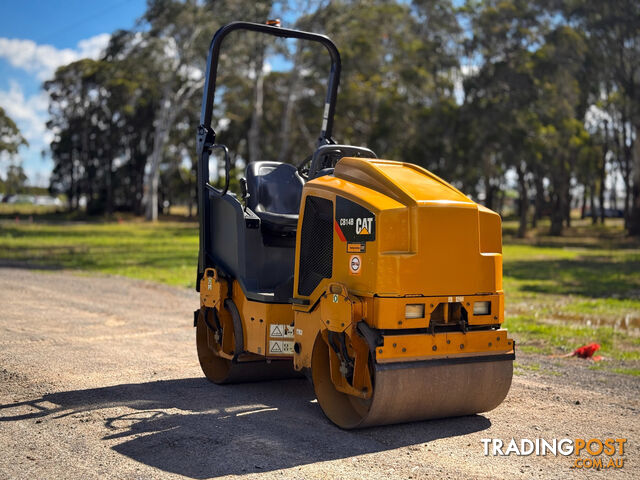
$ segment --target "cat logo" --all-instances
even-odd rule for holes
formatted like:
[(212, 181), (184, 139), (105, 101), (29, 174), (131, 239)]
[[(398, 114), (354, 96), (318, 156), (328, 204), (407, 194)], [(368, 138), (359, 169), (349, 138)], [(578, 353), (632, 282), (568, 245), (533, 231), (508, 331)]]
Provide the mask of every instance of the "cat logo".
[(368, 235), (371, 233), (373, 218), (356, 218), (356, 231), (357, 235)]

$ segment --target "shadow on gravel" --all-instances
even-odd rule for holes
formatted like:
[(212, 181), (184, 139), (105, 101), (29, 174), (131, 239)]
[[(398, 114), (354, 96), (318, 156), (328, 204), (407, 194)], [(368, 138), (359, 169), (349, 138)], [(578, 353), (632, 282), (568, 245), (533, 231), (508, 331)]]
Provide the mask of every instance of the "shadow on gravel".
[(0, 258), (0, 269), (5, 268), (17, 268), (22, 269), (29, 270), (52, 271), (61, 270), (65, 267), (58, 265), (46, 264), (42, 264), (24, 261), (20, 260), (16, 260)]
[[(468, 434), (486, 429), (492, 425), (488, 419), (480, 415), (350, 431), (341, 430), (326, 420), (316, 402), (312, 387), (306, 380), (292, 380), (225, 386), (213, 385), (203, 378), (190, 378), (47, 394), (32, 401), (0, 405), (0, 422), (39, 419), (43, 429), (48, 422), (55, 429), (55, 422), (104, 422), (103, 440), (113, 445), (114, 450), (134, 460), (159, 469), (197, 479), (274, 470), (422, 444), (436, 439)], [(134, 410), (112, 417), (116, 408)]]

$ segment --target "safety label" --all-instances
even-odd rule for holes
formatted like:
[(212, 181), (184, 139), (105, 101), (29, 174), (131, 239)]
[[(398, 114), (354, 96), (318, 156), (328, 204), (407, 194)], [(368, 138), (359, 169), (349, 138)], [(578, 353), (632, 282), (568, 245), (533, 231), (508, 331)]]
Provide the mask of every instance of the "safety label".
[(269, 340), (269, 354), (277, 354), (292, 355), (294, 352), (294, 341), (277, 340)]
[(358, 255), (352, 255), (349, 261), (349, 265), (350, 273), (354, 275), (359, 275), (361, 270), (361, 257)]
[(269, 332), (269, 336), (273, 338), (294, 338), (294, 327), (286, 324), (272, 324), (268, 327), (270, 328)]
[(350, 253), (365, 253), (366, 251), (366, 242), (348, 242), (347, 245), (347, 252)]

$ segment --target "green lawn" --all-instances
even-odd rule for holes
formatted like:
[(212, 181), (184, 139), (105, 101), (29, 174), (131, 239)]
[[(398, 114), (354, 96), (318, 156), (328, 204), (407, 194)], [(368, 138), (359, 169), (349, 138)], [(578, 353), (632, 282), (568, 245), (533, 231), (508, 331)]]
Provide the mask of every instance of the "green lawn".
[(121, 275), (185, 287), (194, 287), (196, 274), (198, 251), (198, 240), (197, 225), (193, 223), (165, 223), (149, 224), (141, 222), (109, 223), (74, 223), (48, 224), (30, 223), (23, 220), (19, 223), (7, 222), (0, 224), (0, 258), (48, 268), (61, 268)]
[(640, 242), (624, 236), (621, 220), (607, 220), (608, 226), (591, 226), (589, 221), (580, 221), (562, 237), (550, 237), (544, 234), (548, 227), (544, 225), (527, 239), (514, 239), (515, 223), (505, 222), (504, 233), (504, 287), (506, 298), (506, 326), (515, 337), (521, 351), (544, 354), (558, 354), (570, 352), (578, 346), (594, 341), (602, 346), (600, 353), (610, 360), (591, 367), (635, 375), (640, 374), (640, 339), (637, 334), (640, 327)]
[[(544, 224), (527, 239), (516, 239), (513, 234), (516, 227), (512, 222), (504, 222), (504, 287), (506, 298), (507, 327), (516, 339), (521, 351), (543, 354), (558, 354), (568, 352), (585, 343), (596, 341), (602, 345), (601, 353), (611, 361), (593, 366), (623, 373), (638, 375), (640, 368), (640, 242), (625, 238), (620, 221), (610, 221), (607, 227), (593, 227), (582, 221), (562, 238), (546, 237)], [(198, 246), (197, 225), (191, 222), (164, 222), (149, 224), (139, 221), (92, 223), (65, 222), (50, 223), (30, 222), (23, 217), (18, 224), (15, 219), (0, 221), (0, 258), (11, 263), (24, 263), (45, 269), (65, 269), (121, 275), (190, 288), (194, 288)]]

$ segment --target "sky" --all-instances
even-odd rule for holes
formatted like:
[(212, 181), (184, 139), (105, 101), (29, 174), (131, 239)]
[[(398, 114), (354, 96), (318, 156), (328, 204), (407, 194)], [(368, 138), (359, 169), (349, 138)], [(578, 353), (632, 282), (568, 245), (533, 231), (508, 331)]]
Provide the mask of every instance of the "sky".
[[(42, 88), (42, 83), (53, 75), (56, 68), (82, 58), (96, 58), (107, 44), (111, 33), (118, 29), (128, 29), (134, 27), (136, 20), (145, 12), (146, 0), (70, 0), (62, 1), (40, 0), (24, 0), (20, 1), (2, 0), (0, 4), (0, 105), (8, 116), (14, 120), (29, 143), (29, 147), (21, 147), (18, 156), (32, 185), (48, 186), (48, 178), (53, 164), (48, 154), (42, 155), (42, 151), (47, 149), (52, 137), (46, 128), (48, 99)], [(7, 164), (6, 159), (0, 159), (0, 175), (4, 174)]]

